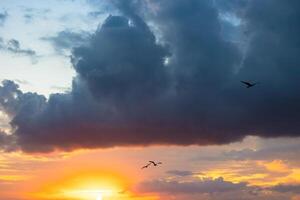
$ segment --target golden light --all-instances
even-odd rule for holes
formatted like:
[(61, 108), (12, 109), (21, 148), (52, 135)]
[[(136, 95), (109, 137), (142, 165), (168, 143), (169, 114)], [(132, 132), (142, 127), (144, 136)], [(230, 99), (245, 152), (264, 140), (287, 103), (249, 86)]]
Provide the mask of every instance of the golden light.
[(102, 199), (102, 194), (99, 194), (96, 199), (97, 200), (102, 200), (103, 198)]
[(126, 186), (124, 179), (114, 174), (107, 173), (100, 173), (90, 172), (88, 173), (80, 173), (69, 177), (65, 177), (61, 180), (56, 180), (51, 183), (48, 182), (45, 187), (40, 188), (40, 192), (35, 193), (34, 199), (43, 199), (45, 198), (53, 200), (58, 198), (63, 199), (88, 200), (102, 200), (117, 199), (123, 196), (118, 192), (123, 190)]
[(66, 197), (71, 198), (75, 198), (85, 200), (85, 199), (90, 200), (94, 199), (97, 200), (101, 200), (114, 196), (118, 195), (117, 194), (115, 191), (106, 189), (90, 190), (78, 190), (74, 189), (76, 190), (66, 191), (64, 192), (63, 196)]

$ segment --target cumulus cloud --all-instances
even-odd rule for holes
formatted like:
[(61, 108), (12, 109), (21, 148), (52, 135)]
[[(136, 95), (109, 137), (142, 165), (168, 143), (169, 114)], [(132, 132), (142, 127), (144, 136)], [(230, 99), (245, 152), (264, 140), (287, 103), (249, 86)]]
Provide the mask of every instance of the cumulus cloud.
[[(69, 92), (50, 95), (48, 101), (44, 96), (33, 93), (23, 93), (15, 83), (6, 80), (0, 88), (0, 100), (1, 108), (11, 115), (16, 142), (23, 151), (51, 151), (55, 149), (93, 148), (104, 147), (161, 144), (196, 145), (223, 144), (240, 140), (248, 135), (256, 135), (265, 137), (300, 136), (298, 123), (300, 116), (298, 81), (299, 63), (299, 42), (298, 17), (300, 4), (296, 1), (286, 2), (277, 0), (249, 1), (245, 12), (240, 16), (246, 25), (251, 43), (246, 52), (240, 52), (238, 47), (233, 43), (224, 39), (221, 28), (222, 23), (218, 13), (221, 6), (217, 7), (209, 0), (150, 1), (154, 4), (159, 3), (155, 12), (146, 12), (146, 5), (140, 1), (113, 1), (123, 16), (109, 16), (98, 30), (89, 37), (86, 45), (75, 47), (72, 51), (71, 61), (77, 74), (73, 81), (72, 88)], [(239, 80), (259, 80), (262, 84), (250, 89), (246, 89), (240, 85)], [(159, 32), (159, 39), (148, 25), (148, 20)], [(58, 40), (61, 46), (71, 45), (73, 38), (69, 42)], [(19, 49), (18, 43), (12, 42), (11, 49)], [(286, 8), (284, 12), (278, 12), (282, 8)]]

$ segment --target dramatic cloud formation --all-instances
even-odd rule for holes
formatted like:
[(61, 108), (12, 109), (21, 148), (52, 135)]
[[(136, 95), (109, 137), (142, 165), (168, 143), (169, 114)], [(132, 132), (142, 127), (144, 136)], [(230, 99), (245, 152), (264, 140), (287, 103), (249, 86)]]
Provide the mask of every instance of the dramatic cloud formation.
[[(115, 5), (121, 12), (123, 16), (109, 16), (98, 30), (90, 37), (85, 45), (75, 47), (72, 52), (71, 60), (77, 75), (73, 81), (72, 89), (69, 93), (53, 94), (47, 100), (44, 96), (33, 93), (22, 93), (16, 84), (6, 80), (0, 88), (0, 104), (2, 109), (10, 115), (17, 146), (25, 151), (50, 151), (58, 149), (90, 148), (135, 145), (168, 144), (189, 145), (222, 144), (240, 140), (248, 135), (256, 135), (266, 137), (289, 136), (299, 136), (300, 100), (298, 75), (300, 68), (298, 36), (300, 32), (299, 28), (300, 3), (296, 1), (285, 2), (278, 0), (255, 1), (244, 2), (247, 6), (234, 1), (229, 4), (215, 4), (209, 0), (176, 0), (172, 1), (152, 1), (150, 5), (137, 1), (115, 1)], [(238, 40), (247, 37), (245, 50), (240, 52), (240, 47), (224, 38), (219, 10), (224, 9), (229, 12), (232, 5), (244, 11), (238, 14), (243, 24), (240, 29), (245, 29), (245, 35)], [(63, 32), (51, 40), (63, 48), (70, 47), (78, 36)], [(260, 85), (247, 90), (240, 84), (240, 80), (250, 80), (261, 81)], [(17, 42), (10, 42), (12, 51), (21, 51)], [(158, 30), (156, 36), (147, 24), (148, 20), (152, 25), (153, 29)]]

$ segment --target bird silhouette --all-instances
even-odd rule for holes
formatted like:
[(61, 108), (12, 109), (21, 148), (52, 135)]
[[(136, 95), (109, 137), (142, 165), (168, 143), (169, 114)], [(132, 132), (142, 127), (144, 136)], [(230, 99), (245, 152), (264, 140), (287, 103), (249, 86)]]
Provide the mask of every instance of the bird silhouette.
[(150, 164), (153, 164), (153, 166), (159, 166), (157, 165), (162, 164), (162, 162), (157, 162), (157, 163), (153, 161), (149, 161)]
[(258, 82), (254, 83), (251, 83), (246, 81), (242, 81), (240, 82), (246, 85), (246, 88), (250, 88), (258, 84)]
[(143, 168), (140, 169), (145, 169), (151, 166), (152, 165), (155, 167), (163, 163), (161, 162), (159, 162), (149, 161), (148, 164), (147, 164), (141, 167)]

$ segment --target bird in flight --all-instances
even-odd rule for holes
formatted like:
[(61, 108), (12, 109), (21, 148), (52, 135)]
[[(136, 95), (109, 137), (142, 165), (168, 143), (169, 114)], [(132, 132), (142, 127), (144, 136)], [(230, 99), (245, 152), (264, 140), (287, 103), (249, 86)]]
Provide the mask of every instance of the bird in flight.
[(246, 81), (242, 81), (240, 82), (246, 85), (246, 88), (250, 88), (258, 84), (258, 82), (254, 83), (251, 83)]
[(155, 166), (159, 166), (157, 165), (162, 164), (162, 162), (157, 162), (157, 163), (153, 161), (149, 161), (149, 163), (154, 165)]
[(163, 163), (161, 162), (159, 162), (149, 161), (147, 165), (144, 166), (140, 169), (144, 169), (147, 168), (152, 165), (155, 167)]

